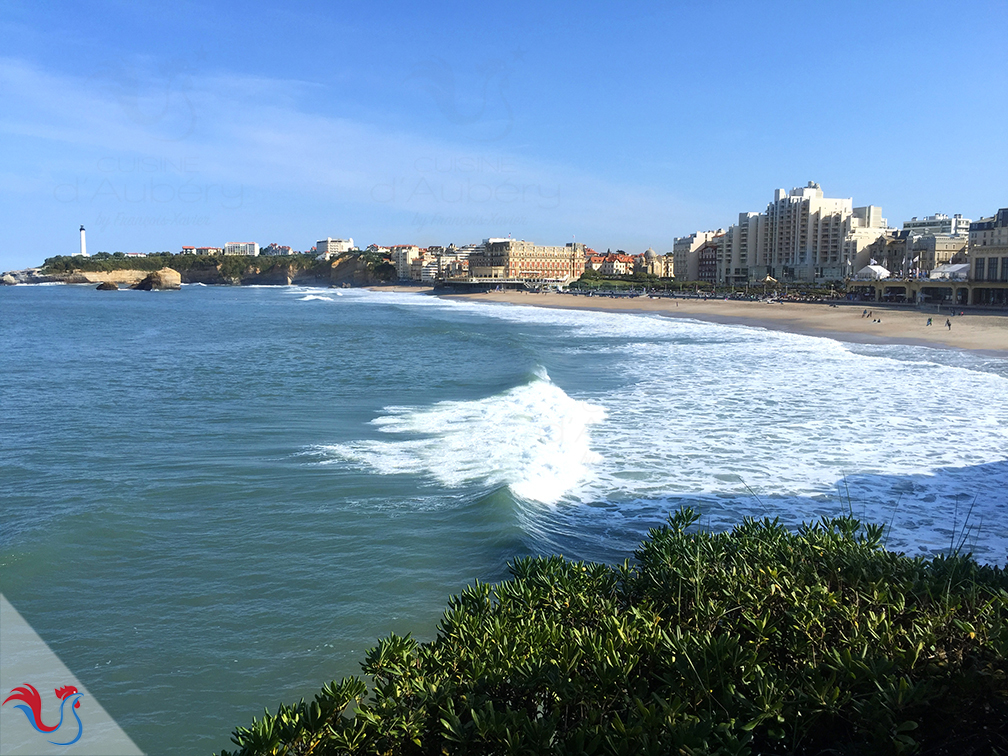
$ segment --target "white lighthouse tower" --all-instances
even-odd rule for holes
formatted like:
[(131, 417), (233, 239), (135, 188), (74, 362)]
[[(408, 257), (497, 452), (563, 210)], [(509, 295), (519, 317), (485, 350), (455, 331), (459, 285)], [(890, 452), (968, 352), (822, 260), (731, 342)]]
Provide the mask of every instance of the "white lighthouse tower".
[(83, 257), (87, 257), (85, 234), (85, 228), (82, 224), (80, 227), (80, 250), (79, 254)]

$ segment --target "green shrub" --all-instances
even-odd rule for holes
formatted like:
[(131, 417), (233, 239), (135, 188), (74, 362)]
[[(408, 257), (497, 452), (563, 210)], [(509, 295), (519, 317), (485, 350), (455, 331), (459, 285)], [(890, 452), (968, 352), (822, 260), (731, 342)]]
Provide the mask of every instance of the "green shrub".
[(286, 706), (232, 735), (239, 754), (670, 753), (1004, 753), (1008, 747), (1006, 666), (1008, 590), (1006, 572), (957, 554), (926, 560), (888, 552), (880, 545), (883, 529), (846, 517), (827, 519), (791, 533), (776, 521), (746, 520), (731, 533), (695, 532), (696, 514), (684, 509), (648, 535), (630, 563), (618, 567), (567, 561), (560, 557), (517, 559), (510, 567), (511, 579), (493, 586), (478, 582), (450, 600), (434, 641), (424, 644), (392, 634), (369, 651), (361, 668), (372, 681), (370, 695), (360, 678), (348, 678), (324, 688), (312, 702)]

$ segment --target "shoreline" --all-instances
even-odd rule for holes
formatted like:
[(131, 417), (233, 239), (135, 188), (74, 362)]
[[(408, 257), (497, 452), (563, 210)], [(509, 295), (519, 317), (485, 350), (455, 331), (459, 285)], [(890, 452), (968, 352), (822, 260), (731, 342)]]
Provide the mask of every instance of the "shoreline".
[[(893, 308), (875, 303), (773, 303), (736, 300), (627, 297), (612, 297), (514, 291), (493, 291), (484, 293), (435, 293), (437, 297), (478, 302), (490, 302), (560, 309), (655, 314), (727, 325), (738, 325), (827, 338), (850, 343), (907, 345), (966, 351), (989, 357), (1008, 359), (1008, 315), (975, 313), (953, 316)], [(871, 319), (863, 315), (864, 309), (872, 313)], [(946, 318), (951, 322), (951, 330), (945, 326)], [(930, 316), (933, 326), (925, 325)]]
[[(893, 306), (882, 303), (816, 303), (684, 298), (607, 296), (564, 293), (537, 293), (519, 290), (463, 292), (435, 288), (428, 284), (400, 282), (368, 285), (363, 288), (378, 292), (423, 294), (439, 298), (558, 309), (649, 314), (727, 325), (735, 325), (833, 339), (842, 342), (881, 345), (903, 345), (958, 350), (998, 359), (1008, 359), (1008, 314), (974, 311), (952, 316)], [(66, 281), (54, 282), (45, 281), (27, 285), (73, 284)], [(873, 317), (864, 317), (865, 310)], [(933, 325), (926, 326), (929, 317)], [(947, 318), (952, 328), (945, 326)]]

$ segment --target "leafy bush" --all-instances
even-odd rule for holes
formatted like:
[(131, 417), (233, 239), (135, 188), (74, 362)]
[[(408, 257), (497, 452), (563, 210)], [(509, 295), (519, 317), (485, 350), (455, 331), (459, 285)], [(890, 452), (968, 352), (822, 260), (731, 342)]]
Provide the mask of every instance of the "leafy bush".
[(368, 652), (362, 668), (374, 683), (369, 695), (362, 679), (350, 678), (323, 688), (312, 703), (299, 702), (234, 731), (235, 754), (674, 753), (1002, 753), (1008, 748), (1006, 671), (1008, 576), (958, 553), (926, 560), (888, 552), (881, 545), (883, 530), (848, 517), (826, 519), (792, 533), (775, 521), (746, 520), (731, 533), (695, 532), (696, 515), (686, 508), (650, 534), (629, 563), (617, 567), (568, 561), (560, 557), (518, 559), (510, 567), (511, 579), (493, 586), (478, 582), (450, 601), (434, 641), (424, 644), (392, 634)]

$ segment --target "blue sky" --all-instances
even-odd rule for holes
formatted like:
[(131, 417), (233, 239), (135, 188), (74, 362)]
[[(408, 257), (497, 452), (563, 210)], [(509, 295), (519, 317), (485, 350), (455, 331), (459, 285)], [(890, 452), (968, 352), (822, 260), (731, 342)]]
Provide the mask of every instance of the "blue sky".
[(50, 3), (4, 0), (0, 19), (0, 270), (19, 268), (77, 250), (79, 224), (87, 226), (89, 251), (151, 251), (238, 241), (275, 242), (307, 250), (318, 237), (353, 237), (357, 243), (461, 244), (507, 233), (548, 245), (581, 240), (594, 247), (668, 251), (676, 235), (732, 224), (739, 212), (763, 210), (775, 189), (819, 181), (827, 195), (881, 206), (890, 224), (936, 212), (988, 215), (1008, 204), (1007, 3), (748, 3), (712, 2), (672, 5), (412, 3), (190, 3)]

